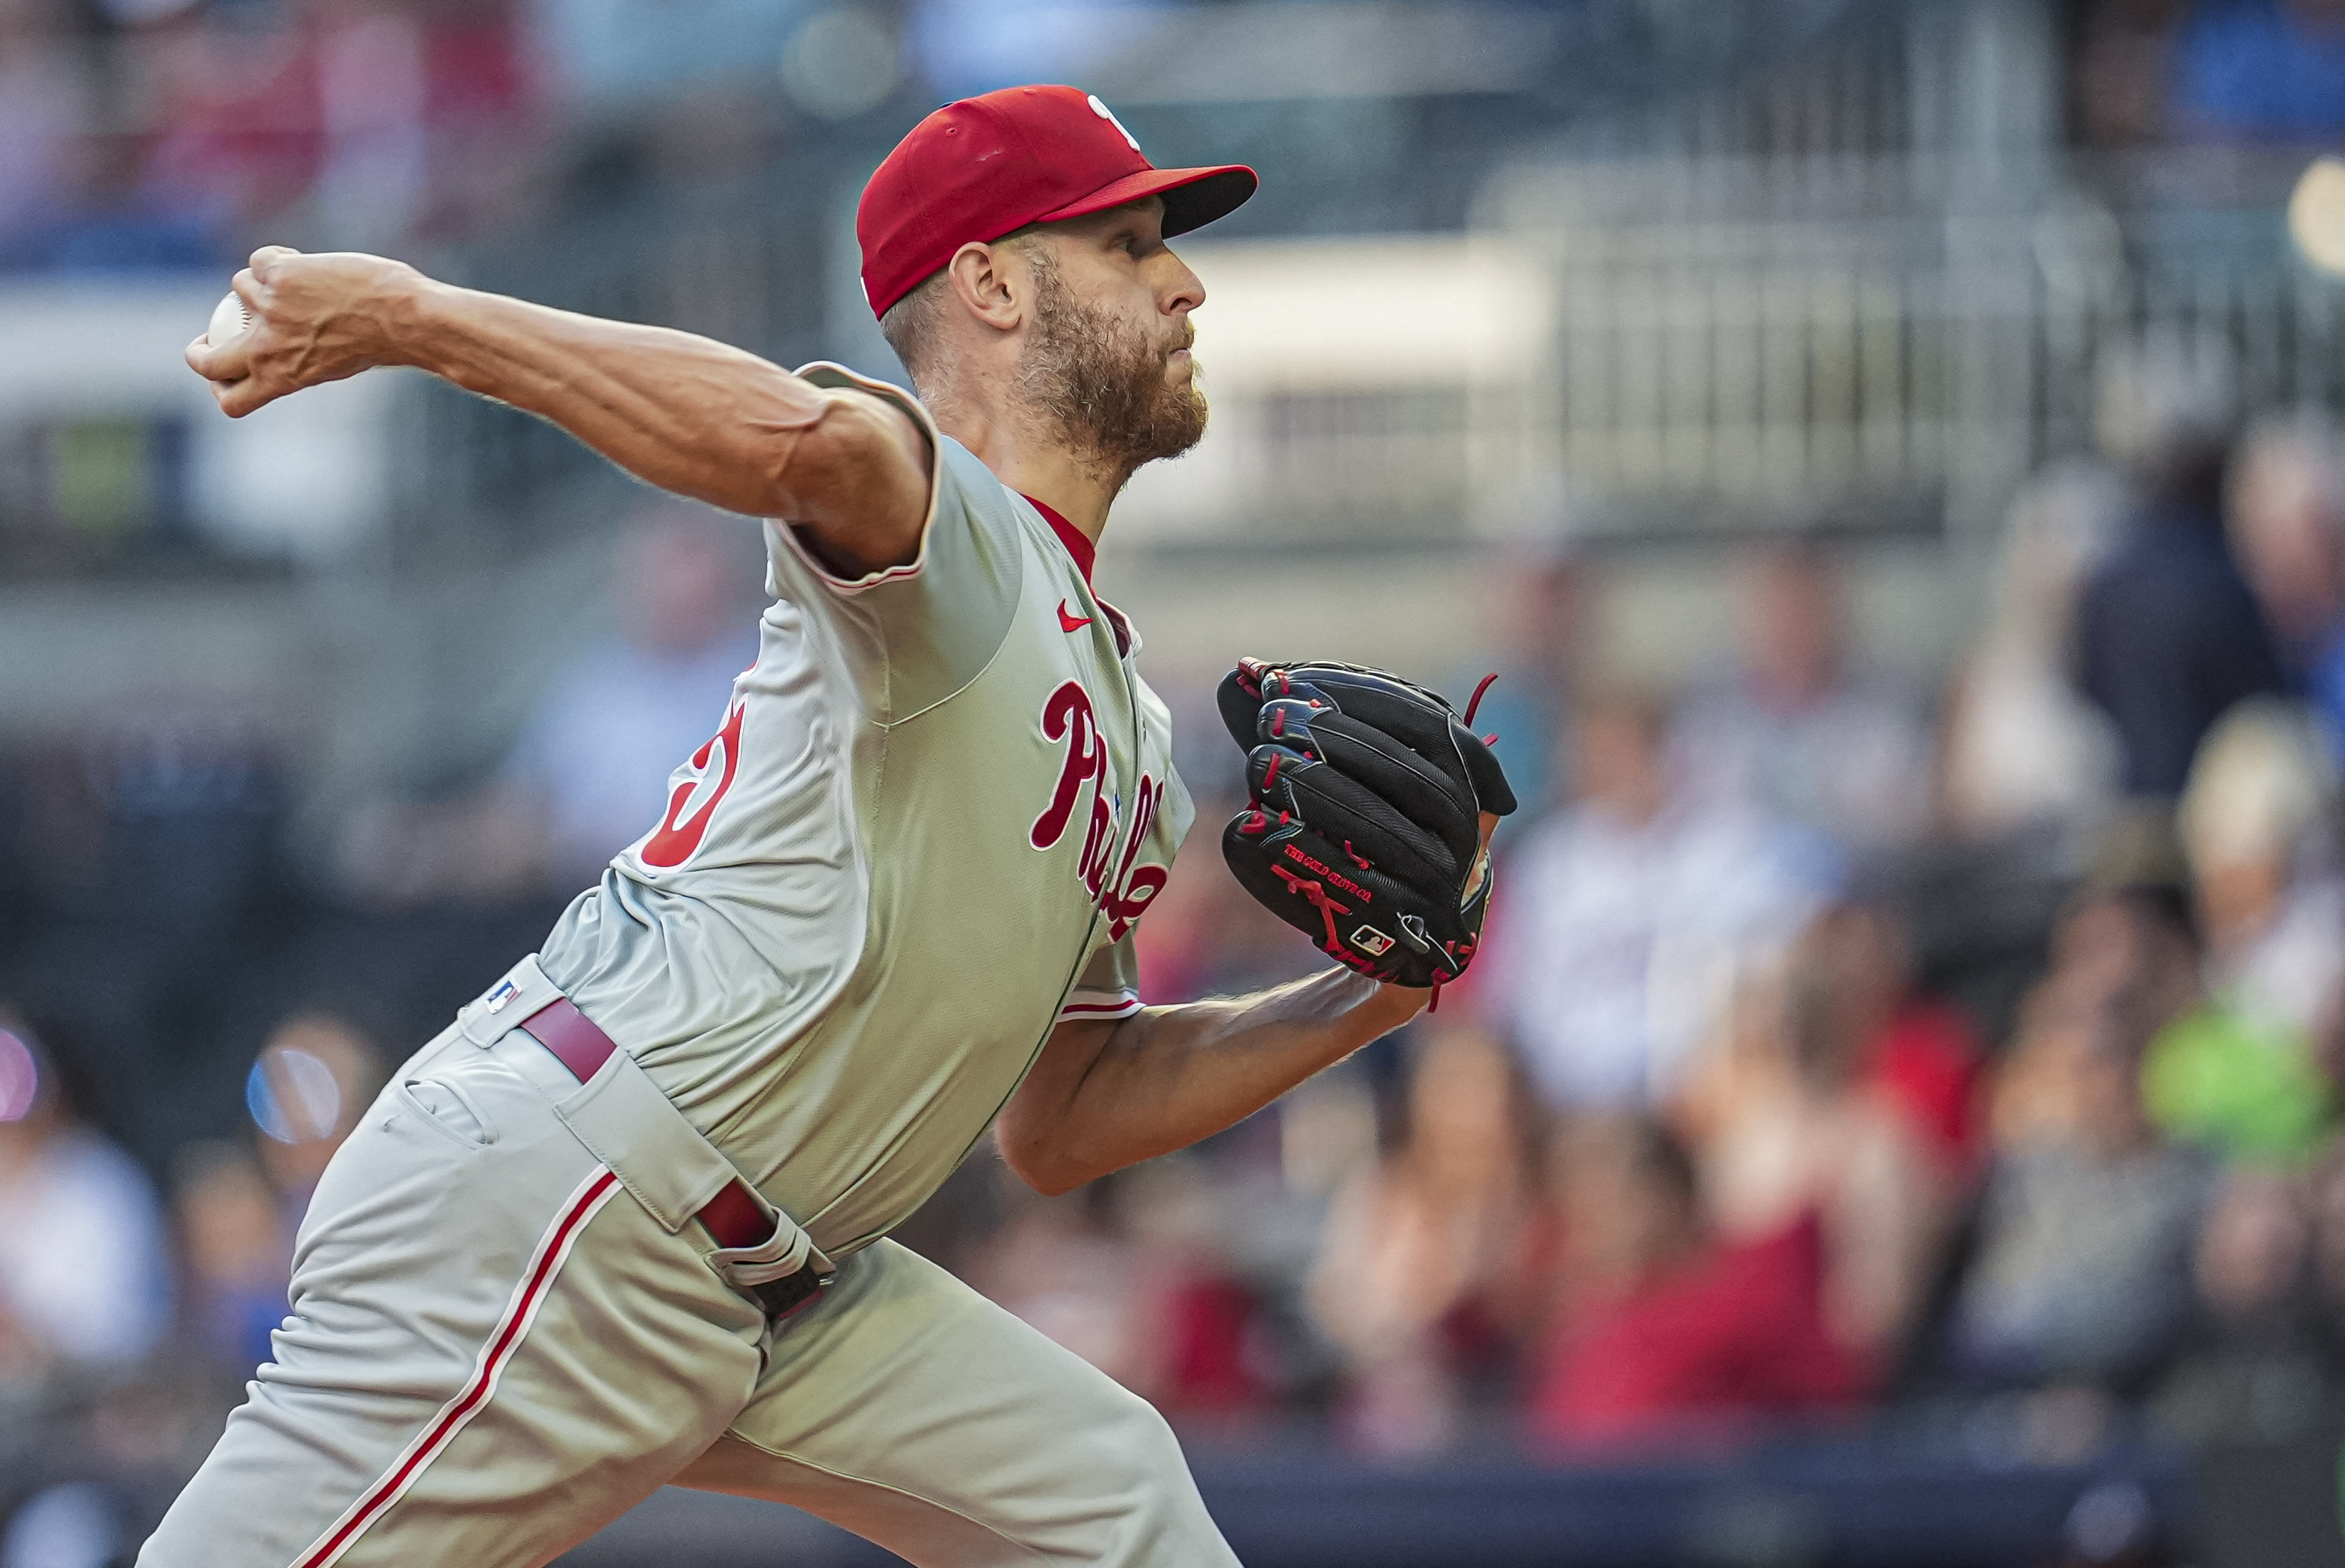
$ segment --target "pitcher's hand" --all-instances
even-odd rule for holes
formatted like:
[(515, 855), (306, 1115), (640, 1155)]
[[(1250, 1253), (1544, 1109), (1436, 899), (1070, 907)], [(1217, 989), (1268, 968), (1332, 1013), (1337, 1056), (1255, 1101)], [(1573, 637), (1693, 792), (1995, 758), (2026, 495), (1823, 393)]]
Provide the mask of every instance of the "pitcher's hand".
[(229, 417), (240, 417), (301, 388), (348, 378), (374, 366), (401, 362), (397, 353), (398, 324), (426, 279), (401, 262), (360, 253), (304, 254), (281, 246), (258, 249), (231, 284), (252, 319), (245, 331), (220, 346), (200, 336), (185, 351), (189, 367), (210, 381), (217, 403)]

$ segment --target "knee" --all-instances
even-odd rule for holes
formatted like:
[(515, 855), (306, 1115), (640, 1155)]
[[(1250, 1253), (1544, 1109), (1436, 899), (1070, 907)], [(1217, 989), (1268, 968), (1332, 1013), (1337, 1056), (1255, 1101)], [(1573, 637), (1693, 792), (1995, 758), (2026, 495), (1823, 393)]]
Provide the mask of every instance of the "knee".
[(1101, 1511), (1108, 1533), (1096, 1560), (1122, 1568), (1234, 1563), (1203, 1505), (1174, 1432), (1153, 1405), (1119, 1388), (1111, 1408), (1103, 1410), (1087, 1452), (1100, 1484), (1092, 1502), (1108, 1505)]
[(1111, 1389), (1095, 1427), (1096, 1452), (1119, 1472), (1119, 1477), (1137, 1485), (1162, 1484), (1167, 1476), (1186, 1477), (1185, 1460), (1177, 1439), (1162, 1415), (1146, 1400), (1118, 1386)]

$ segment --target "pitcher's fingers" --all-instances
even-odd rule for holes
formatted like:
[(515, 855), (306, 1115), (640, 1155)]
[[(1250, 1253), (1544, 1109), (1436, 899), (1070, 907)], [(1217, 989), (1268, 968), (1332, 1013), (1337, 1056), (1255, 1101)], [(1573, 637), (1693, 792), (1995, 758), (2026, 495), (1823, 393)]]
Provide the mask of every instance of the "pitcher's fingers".
[(251, 254), (246, 273), (260, 276), (264, 281), (279, 261), (284, 258), (297, 257), (302, 253), (293, 248), (275, 244), (259, 247)]
[(198, 337), (185, 350), (184, 359), (192, 370), (217, 385), (233, 383), (246, 379), (249, 373), (249, 345), (239, 338), (225, 345), (212, 344), (207, 336)]
[(189, 346), (186, 358), (190, 368), (215, 383), (232, 383), (247, 379), (250, 370), (251, 332), (248, 330), (224, 343), (211, 343), (207, 333)]
[(214, 381), (213, 389), (216, 401), (223, 412), (231, 418), (241, 418), (274, 400), (282, 394), (280, 390), (264, 388), (258, 378), (249, 375), (232, 381)]

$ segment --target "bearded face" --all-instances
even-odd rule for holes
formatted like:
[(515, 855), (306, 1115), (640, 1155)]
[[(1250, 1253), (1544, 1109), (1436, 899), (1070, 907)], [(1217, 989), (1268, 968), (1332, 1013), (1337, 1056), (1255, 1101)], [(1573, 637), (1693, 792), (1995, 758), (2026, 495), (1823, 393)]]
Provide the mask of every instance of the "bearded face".
[(1039, 245), (1028, 252), (1035, 295), (1032, 322), (1019, 364), (1020, 390), (1028, 407), (1049, 422), (1086, 465), (1112, 477), (1119, 486), (1147, 461), (1179, 456), (1195, 446), (1205, 431), (1207, 402), (1193, 376), (1174, 379), (1166, 374), (1172, 353), (1189, 346), (1194, 329), (1157, 322), (1144, 326), (1085, 305), (1066, 287), (1054, 257)]

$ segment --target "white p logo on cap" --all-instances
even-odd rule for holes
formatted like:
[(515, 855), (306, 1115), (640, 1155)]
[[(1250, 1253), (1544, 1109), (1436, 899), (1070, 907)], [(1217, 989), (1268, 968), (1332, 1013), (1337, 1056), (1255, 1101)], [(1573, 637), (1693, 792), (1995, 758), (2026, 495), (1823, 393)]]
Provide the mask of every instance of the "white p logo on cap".
[(1123, 137), (1135, 153), (1141, 153), (1142, 149), (1136, 139), (1096, 95), (1087, 95), (1087, 101), (1093, 113), (1112, 125)]

